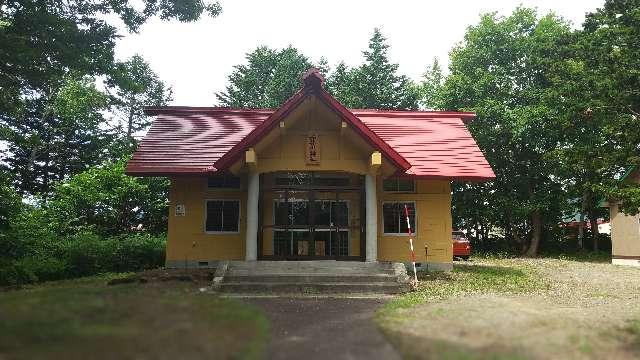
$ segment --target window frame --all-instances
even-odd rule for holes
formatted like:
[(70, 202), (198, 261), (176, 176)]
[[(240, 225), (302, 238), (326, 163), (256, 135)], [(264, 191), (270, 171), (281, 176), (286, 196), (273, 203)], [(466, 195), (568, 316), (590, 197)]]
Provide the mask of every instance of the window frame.
[[(382, 188), (383, 192), (390, 193), (412, 193), (410, 194), (416, 193), (417, 184), (416, 183), (416, 179), (409, 177), (390, 177), (382, 180)], [(400, 190), (399, 187), (399, 181), (401, 180), (410, 180), (412, 184), (412, 189), (410, 190)], [(384, 181), (395, 180), (395, 185), (396, 190), (385, 190), (385, 186)]]
[[(205, 234), (241, 234), (241, 199), (232, 198), (226, 199), (214, 198), (212, 199), (205, 199), (204, 204), (203, 229)], [(208, 203), (213, 201), (232, 202), (238, 202), (238, 212), (237, 231), (211, 231), (207, 230), (208, 208)], [(222, 216), (224, 217), (224, 213)]]
[(406, 201), (402, 200), (390, 200), (382, 202), (381, 210), (382, 226), (382, 232), (383, 236), (392, 236), (405, 237), (409, 237), (409, 234), (405, 233), (389, 233), (385, 232), (385, 227), (384, 204), (402, 204), (409, 203), (413, 204), (414, 210), (414, 229), (412, 229), (412, 235), (414, 238), (417, 236), (418, 220), (418, 216), (417, 205), (416, 201), (410, 200)]

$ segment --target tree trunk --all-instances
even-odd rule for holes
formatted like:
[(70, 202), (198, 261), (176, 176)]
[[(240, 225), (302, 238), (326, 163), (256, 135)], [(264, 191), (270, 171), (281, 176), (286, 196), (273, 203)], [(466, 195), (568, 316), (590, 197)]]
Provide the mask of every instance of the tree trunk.
[(599, 249), (598, 250), (598, 245), (599, 231), (597, 221), (597, 215), (595, 209), (590, 209), (589, 212), (589, 218), (593, 243), (593, 249), (596, 253)]
[(133, 129), (133, 125), (134, 115), (133, 108), (131, 108), (129, 112), (127, 124), (127, 137), (129, 140), (132, 136)]
[(583, 193), (578, 228), (578, 250), (582, 250), (584, 247), (584, 233), (585, 217), (584, 215), (586, 211), (588, 196), (587, 192)]
[(539, 210), (534, 210), (531, 215), (532, 231), (531, 241), (528, 249), (525, 254), (527, 256), (534, 257), (537, 255), (539, 244), (541, 239), (542, 225), (542, 220), (541, 215)]

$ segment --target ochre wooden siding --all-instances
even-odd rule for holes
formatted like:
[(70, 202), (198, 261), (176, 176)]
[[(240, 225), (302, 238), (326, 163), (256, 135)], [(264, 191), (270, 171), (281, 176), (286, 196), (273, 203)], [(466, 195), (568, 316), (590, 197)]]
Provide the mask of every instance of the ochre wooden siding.
[[(172, 179), (167, 250), (167, 260), (176, 261), (243, 260), (245, 252), (245, 241), (246, 193), (244, 180), (240, 190), (208, 190), (206, 178), (190, 178), (178, 177)], [(448, 263), (452, 260), (451, 225), (451, 206), (450, 183), (445, 181), (417, 180), (415, 193), (394, 193), (382, 191), (382, 179), (378, 177), (378, 261), (409, 261), (409, 251), (408, 236), (384, 235), (383, 228), (382, 203), (386, 201), (416, 201), (416, 231), (414, 243), (418, 262), (425, 262), (425, 244), (429, 250), (428, 263)], [(205, 232), (205, 208), (207, 199), (240, 199), (240, 228), (238, 234), (209, 234)], [(359, 195), (354, 193), (343, 193), (340, 198), (350, 202), (349, 220), (352, 226), (358, 226), (362, 220), (359, 211)], [(265, 224), (271, 224), (273, 220), (273, 194), (265, 192), (263, 196), (263, 220)], [(360, 256), (360, 232), (353, 230), (351, 234), (350, 256)], [(272, 255), (272, 231), (265, 230), (263, 240), (263, 255)], [(175, 217), (175, 204), (184, 204), (186, 208), (186, 216)], [(333, 195), (325, 197), (333, 199)]]
[[(450, 181), (416, 180), (416, 193), (395, 193), (382, 191), (382, 179), (377, 180), (378, 191), (378, 261), (394, 261), (409, 262), (409, 238), (405, 235), (384, 235), (382, 207), (383, 202), (401, 201), (405, 202), (416, 201), (416, 225), (414, 241), (414, 248), (418, 262), (439, 263), (450, 263), (452, 259), (452, 239), (451, 196)], [(428, 246), (428, 259), (425, 253), (425, 246)]]
[(622, 257), (636, 257), (640, 258), (640, 215), (631, 216), (620, 212), (618, 204), (613, 204), (610, 209), (612, 248), (612, 255)]
[[(246, 182), (242, 181), (241, 190), (217, 190), (207, 189), (207, 178), (185, 177), (171, 178), (170, 203), (168, 229), (168, 237), (166, 255), (168, 261), (186, 261), (227, 260), (243, 260), (245, 256)], [(211, 234), (205, 232), (205, 217), (206, 201), (215, 199), (231, 199), (240, 200), (240, 217), (239, 232), (235, 234)], [(175, 204), (184, 204), (186, 209), (185, 216), (175, 216)]]

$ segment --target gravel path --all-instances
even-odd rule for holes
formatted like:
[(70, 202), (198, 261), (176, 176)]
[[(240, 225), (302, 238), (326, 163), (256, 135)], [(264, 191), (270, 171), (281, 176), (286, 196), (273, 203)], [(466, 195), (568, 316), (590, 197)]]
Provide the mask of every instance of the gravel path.
[(271, 328), (271, 338), (267, 353), (268, 359), (303, 359), (307, 360), (332, 358), (332, 360), (347, 359), (400, 359), (400, 355), (393, 349), (373, 322), (374, 311), (385, 301), (378, 299), (274, 298), (251, 298), (246, 301), (261, 308), (270, 320)]
[(614, 266), (607, 263), (597, 263), (552, 259), (505, 259), (501, 260), (485, 260), (481, 264), (537, 272), (549, 286), (526, 294), (511, 294), (494, 291), (459, 294), (446, 299), (427, 301), (408, 310), (399, 311), (402, 321), (389, 324), (395, 345), (406, 353), (419, 358), (441, 358), (445, 357), (479, 359), (508, 358), (539, 359), (640, 359), (640, 344), (637, 331), (630, 330), (633, 321), (640, 321), (640, 268)]

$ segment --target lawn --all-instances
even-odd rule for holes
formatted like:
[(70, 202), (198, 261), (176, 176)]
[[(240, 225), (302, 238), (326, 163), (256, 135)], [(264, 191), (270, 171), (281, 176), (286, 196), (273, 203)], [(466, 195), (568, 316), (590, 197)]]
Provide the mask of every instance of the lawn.
[(243, 359), (261, 358), (265, 350), (268, 328), (267, 320), (258, 310), (243, 303), (217, 297), (199, 291), (201, 284), (182, 281), (171, 281), (107, 285), (113, 275), (47, 283), (18, 290), (0, 292), (0, 359), (60, 358), (65, 359), (97, 359), (134, 358), (138, 359), (225, 358)]
[(482, 259), (467, 263), (455, 263), (453, 272), (422, 274), (418, 291), (397, 298), (389, 302), (378, 312), (376, 320), (389, 339), (406, 358), (472, 359), (616, 358), (621, 359), (640, 358), (640, 269), (620, 267), (595, 259), (546, 258), (542, 259)]

